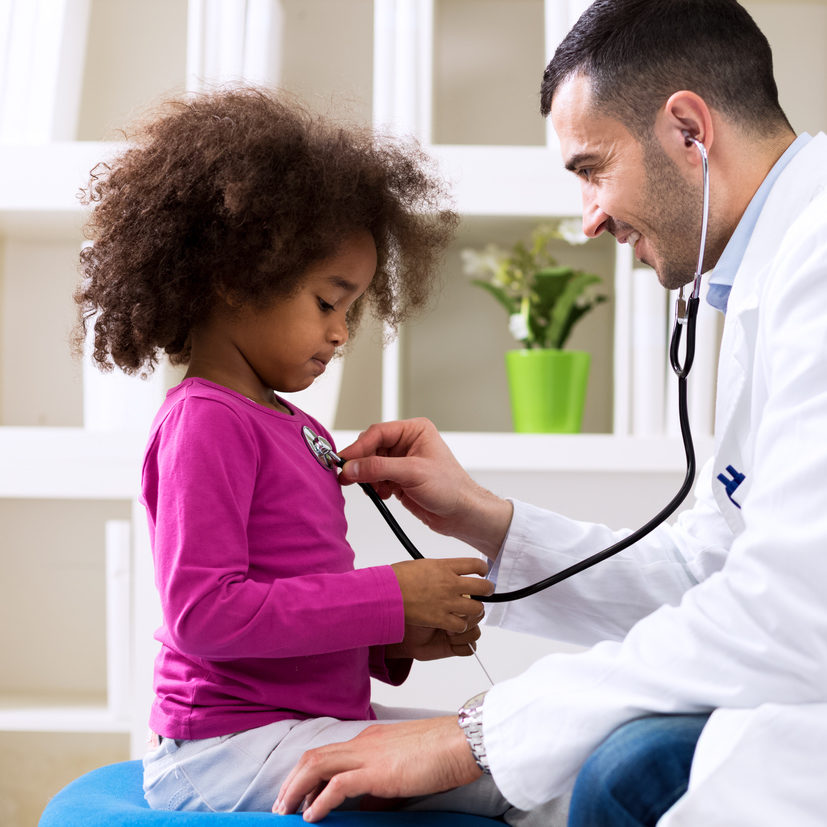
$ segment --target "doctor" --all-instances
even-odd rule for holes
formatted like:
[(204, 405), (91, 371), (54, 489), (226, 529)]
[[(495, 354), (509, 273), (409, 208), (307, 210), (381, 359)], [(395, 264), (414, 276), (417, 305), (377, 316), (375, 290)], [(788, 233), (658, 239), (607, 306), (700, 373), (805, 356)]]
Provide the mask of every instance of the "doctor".
[[(292, 811), (309, 795), (308, 820), (317, 820), (348, 796), (366, 793), (387, 797), (415, 795), (461, 785), (488, 771), (509, 802), (527, 811), (574, 788), (569, 825), (823, 825), (827, 816), (827, 227), (827, 135), (796, 137), (778, 103), (768, 43), (747, 13), (733, 0), (599, 0), (587, 10), (557, 50), (542, 79), (542, 112), (551, 115), (566, 165), (581, 180), (584, 230), (592, 237), (608, 231), (654, 269), (664, 287), (674, 288), (692, 281), (701, 214), (701, 158), (684, 131), (707, 146), (711, 184), (710, 227), (705, 260), (712, 304), (726, 314), (719, 368), (715, 455), (698, 476), (695, 507), (632, 548), (549, 591), (489, 610), (489, 622), (593, 646), (584, 653), (548, 655), (521, 675), (469, 701), (458, 716), (369, 729), (354, 740), (307, 753), (279, 793), (276, 810)], [(433, 530), (465, 540), (491, 559), (499, 591), (537, 580), (611, 543), (621, 533), (499, 498), (477, 486), (460, 468), (430, 423), (418, 420), (372, 426), (347, 451), (343, 480), (375, 482), (384, 496), (394, 493)]]

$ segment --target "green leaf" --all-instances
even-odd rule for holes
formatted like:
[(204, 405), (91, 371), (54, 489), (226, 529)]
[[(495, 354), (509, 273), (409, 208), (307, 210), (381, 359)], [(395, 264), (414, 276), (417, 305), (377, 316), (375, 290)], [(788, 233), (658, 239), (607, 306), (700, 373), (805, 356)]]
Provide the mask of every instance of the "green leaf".
[(606, 296), (597, 296), (587, 302), (578, 302), (586, 289), (602, 280), (594, 274), (577, 271), (567, 283), (560, 295), (551, 313), (546, 339), (547, 345), (551, 347), (562, 348), (567, 340), (576, 322), (596, 305), (606, 300)]
[(530, 325), (533, 334), (539, 345), (545, 347), (548, 337), (548, 329), (554, 308), (566, 291), (567, 286), (575, 271), (571, 267), (557, 266), (540, 270), (533, 275), (533, 286)]
[(472, 283), (488, 292), (491, 295), (503, 306), (509, 316), (519, 311), (519, 303), (506, 292), (506, 290), (498, 285), (491, 284), (490, 282), (478, 279), (473, 279)]

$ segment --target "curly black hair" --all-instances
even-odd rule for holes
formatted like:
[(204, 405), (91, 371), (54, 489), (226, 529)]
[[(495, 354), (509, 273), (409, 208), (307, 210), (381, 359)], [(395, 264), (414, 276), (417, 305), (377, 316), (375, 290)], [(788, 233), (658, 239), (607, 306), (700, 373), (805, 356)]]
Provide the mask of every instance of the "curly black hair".
[(103, 371), (117, 366), (127, 373), (150, 373), (163, 352), (177, 365), (190, 360), (190, 330), (206, 318), (219, 294), (261, 307), (296, 291), (308, 266), (335, 253), (344, 237), (358, 230), (369, 230), (377, 246), (378, 270), (365, 296), (352, 307), (349, 322), (353, 333), (366, 301), (391, 330), (426, 303), (433, 291), (440, 255), (455, 232), (459, 217), (447, 207), (447, 191), (424, 152), (413, 142), (382, 138), (368, 128), (342, 125), (312, 113), (287, 94), (243, 87), (168, 101), (155, 116), (140, 125), (125, 150), (113, 161), (93, 168), (81, 199), (93, 207), (84, 234), (93, 242), (80, 252), (81, 282), (73, 296), (80, 309), (74, 344), (79, 347), (94, 319), (94, 359)]

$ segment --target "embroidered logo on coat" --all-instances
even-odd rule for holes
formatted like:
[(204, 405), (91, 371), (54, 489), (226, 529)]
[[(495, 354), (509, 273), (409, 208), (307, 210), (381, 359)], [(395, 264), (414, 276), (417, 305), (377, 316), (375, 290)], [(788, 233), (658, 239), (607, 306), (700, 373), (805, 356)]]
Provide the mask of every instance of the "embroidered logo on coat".
[(745, 479), (745, 475), (739, 472), (733, 466), (728, 465), (725, 470), (730, 476), (723, 473), (717, 474), (717, 479), (724, 485), (726, 493), (729, 499), (737, 508), (741, 508), (740, 504), (732, 496)]

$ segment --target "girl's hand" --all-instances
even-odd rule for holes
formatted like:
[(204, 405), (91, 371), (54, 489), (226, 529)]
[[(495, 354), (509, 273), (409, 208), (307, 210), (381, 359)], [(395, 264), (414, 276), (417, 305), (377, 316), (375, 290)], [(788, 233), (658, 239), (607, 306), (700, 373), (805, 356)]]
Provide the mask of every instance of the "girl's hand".
[(471, 656), (474, 652), (474, 642), (479, 639), (481, 633), (477, 624), (463, 633), (452, 635), (442, 630), (416, 626), (406, 626), (405, 637), (401, 643), (385, 646), (386, 657), (390, 659), (401, 658), (410, 658), (422, 661), (438, 659), (454, 656)]
[[(490, 595), (494, 590), (494, 585), (482, 577), (487, 571), (487, 565), (480, 558), (452, 558), (403, 561), (391, 566), (398, 580), (403, 599), (406, 624), (416, 626), (440, 629), (453, 634), (461, 634), (478, 624), (485, 613), (481, 603), (472, 599), (472, 595)], [(476, 577), (466, 575), (481, 575)]]
[(338, 453), (346, 461), (339, 478), (342, 483), (370, 482), (384, 500), (395, 494), (408, 510), (434, 531), (463, 540), (492, 559), (496, 558), (508, 529), (512, 514), (512, 505), (475, 483), (458, 462), (440, 436), (435, 426), (426, 418), (375, 424), (362, 433), (353, 444)]

